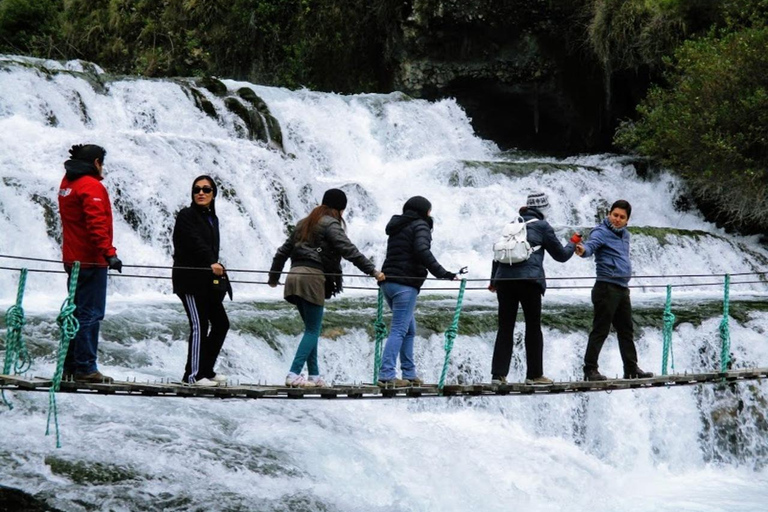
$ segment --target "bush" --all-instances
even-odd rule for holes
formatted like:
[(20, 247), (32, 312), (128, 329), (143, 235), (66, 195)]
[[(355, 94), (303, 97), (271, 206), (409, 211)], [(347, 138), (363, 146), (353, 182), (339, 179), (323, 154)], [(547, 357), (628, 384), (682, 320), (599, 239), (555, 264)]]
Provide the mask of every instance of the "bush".
[(51, 50), (51, 33), (55, 28), (60, 7), (60, 3), (54, 0), (1, 0), (0, 5), (0, 52), (42, 54), (42, 56), (50, 56)]
[[(760, 13), (742, 11), (734, 20), (749, 27), (734, 26), (721, 30), (713, 30), (705, 37), (685, 42), (667, 62), (666, 87), (655, 86), (638, 108), (639, 121), (622, 123), (616, 134), (615, 142), (618, 146), (656, 158), (688, 179), (695, 197), (716, 212), (726, 223), (756, 231), (768, 228), (768, 51), (768, 31)], [(741, 7), (746, 3), (734, 1), (728, 7)], [(768, 5), (765, 1), (753, 2), (753, 6)]]

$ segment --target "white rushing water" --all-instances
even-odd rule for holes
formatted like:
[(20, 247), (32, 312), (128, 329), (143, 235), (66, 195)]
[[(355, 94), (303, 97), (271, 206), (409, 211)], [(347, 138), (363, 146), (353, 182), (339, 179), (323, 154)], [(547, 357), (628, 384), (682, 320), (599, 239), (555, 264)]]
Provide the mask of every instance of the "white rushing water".
[[(41, 393), (12, 393), (13, 410), (0, 412), (0, 482), (39, 495), (63, 510), (486, 511), (525, 509), (535, 511), (763, 511), (768, 503), (766, 383), (742, 383), (726, 389), (710, 386), (583, 395), (376, 401), (252, 401), (59, 395), (63, 448), (44, 435), (48, 396)], [(490, 268), (489, 249), (503, 225), (535, 189), (548, 192), (552, 206), (549, 219), (565, 240), (573, 230), (594, 226), (598, 212), (619, 197), (634, 203), (631, 225), (645, 228), (632, 238), (635, 275), (748, 273), (768, 268), (768, 252), (755, 238), (731, 236), (705, 221), (695, 210), (679, 210), (685, 187), (666, 171), (640, 176), (627, 158), (591, 154), (564, 160), (505, 154), (474, 135), (466, 115), (454, 101), (426, 102), (394, 94), (349, 96), (269, 88), (225, 80), (230, 98), (243, 86), (261, 96), (282, 128), (284, 150), (243, 136), (248, 131), (241, 119), (227, 110), (224, 98), (198, 88), (218, 113), (214, 119), (194, 105), (190, 82), (107, 78), (91, 65), (0, 57), (0, 254), (58, 260), (56, 195), (70, 145), (93, 142), (107, 148), (104, 184), (110, 192), (115, 213), (115, 245), (124, 264), (168, 266), (171, 261), (169, 239), (176, 212), (188, 203), (192, 179), (199, 174), (213, 174), (223, 191), (216, 203), (222, 226), (222, 260), (232, 269), (265, 270), (285, 234), (284, 222), (295, 222), (317, 204), (326, 188), (342, 187), (349, 195), (348, 232), (360, 249), (380, 263), (385, 251), (384, 225), (416, 193), (432, 200), (435, 219), (433, 251), (445, 268), (470, 267), (470, 278), (486, 278)], [(117, 378), (179, 378), (186, 353), (186, 318), (167, 280), (112, 277), (101, 351), (102, 369)], [(268, 323), (296, 321), (293, 310), (279, 307), (281, 291), (241, 282), (227, 306), (233, 323), (219, 363), (221, 371), (243, 382), (279, 382), (289, 366), (299, 336), (266, 333)], [(66, 292), (63, 274), (31, 273), (24, 298), (36, 375), (51, 375), (56, 341), (55, 316)], [(743, 306), (731, 321), (732, 350), (737, 367), (768, 365), (764, 283), (733, 285), (732, 298)], [(321, 369), (336, 382), (369, 381), (373, 341), (362, 325), (325, 333), (320, 343)], [(718, 315), (712, 312), (700, 322), (681, 323), (674, 332), (677, 370), (710, 370), (719, 364)], [(578, 378), (587, 332), (545, 328), (545, 373), (558, 381)], [(495, 332), (458, 337), (448, 377), (487, 381)], [(426, 381), (437, 381), (443, 360), (442, 335), (424, 331), (417, 339), (417, 364)], [(661, 365), (661, 331), (645, 325), (636, 331), (642, 367), (658, 372)], [(722, 286), (675, 288), (676, 307), (684, 309), (722, 297)], [(589, 290), (551, 290), (545, 295), (545, 309), (579, 306), (589, 315)], [(561, 265), (547, 258), (545, 265), (549, 277), (592, 277), (593, 262), (577, 258)], [(4, 310), (15, 300), (18, 272), (0, 269), (0, 307)], [(613, 335), (601, 354), (601, 367), (613, 375), (622, 367)], [(663, 288), (633, 289), (634, 303), (663, 307)], [(0, 267), (60, 270), (60, 265), (2, 258)], [(468, 291), (465, 304), (492, 310), (494, 298), (489, 292)], [(642, 284), (721, 282), (720, 276), (700, 279), (635, 279)], [(525, 374), (518, 343), (510, 377), (519, 380)], [(372, 315), (371, 291), (349, 290), (344, 296), (361, 297)], [(550, 280), (550, 286), (591, 285), (590, 280)], [(125, 274), (168, 275), (162, 271), (126, 267)], [(239, 272), (233, 278), (264, 282), (264, 275)], [(452, 307), (451, 294), (427, 307)], [(369, 280), (349, 279), (348, 284), (372, 287)]]

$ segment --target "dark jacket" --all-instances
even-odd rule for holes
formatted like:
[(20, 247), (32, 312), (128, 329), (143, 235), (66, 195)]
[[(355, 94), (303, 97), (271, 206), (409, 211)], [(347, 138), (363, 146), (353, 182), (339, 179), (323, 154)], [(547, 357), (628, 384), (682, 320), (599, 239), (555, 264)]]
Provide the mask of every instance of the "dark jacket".
[(630, 258), (630, 232), (625, 228), (615, 230), (608, 219), (604, 219), (604, 221), (592, 230), (587, 241), (583, 243), (585, 250), (583, 257), (595, 256), (597, 281), (609, 282), (627, 288), (632, 270)]
[(401, 215), (394, 215), (386, 226), (386, 232), (388, 239), (386, 257), (381, 271), (387, 275), (386, 282), (398, 283), (420, 289), (424, 282), (427, 275), (427, 270), (437, 278), (450, 279), (455, 275), (442, 267), (431, 252), (431, 243), (432, 237), (430, 224), (415, 212), (409, 210)]
[(546, 289), (546, 282), (543, 264), (545, 250), (552, 258), (559, 262), (566, 262), (574, 255), (575, 243), (569, 242), (563, 247), (557, 238), (551, 225), (544, 219), (544, 215), (535, 208), (521, 208), (520, 213), (524, 220), (539, 219), (527, 225), (527, 239), (532, 247), (540, 246), (540, 249), (531, 254), (527, 260), (511, 265), (494, 261), (492, 266), (491, 285), (496, 285), (495, 279), (504, 278), (519, 278), (535, 280), (540, 285), (542, 296)]
[[(210, 266), (219, 261), (220, 236), (218, 219), (214, 213), (208, 209), (193, 205), (181, 210), (177, 215), (173, 233), (173, 242), (174, 246), (172, 280), (174, 293), (181, 294), (203, 294), (211, 291), (214, 274)], [(177, 268), (175, 267), (196, 267), (202, 270)]]
[(340, 273), (341, 269), (340, 264), (342, 257), (351, 262), (359, 269), (367, 275), (373, 275), (376, 271), (375, 265), (357, 249), (347, 236), (340, 221), (331, 216), (327, 215), (320, 219), (309, 241), (296, 243), (296, 238), (299, 231), (298, 227), (277, 251), (273, 259), (269, 278), (271, 282), (277, 282), (287, 259), (291, 258), (291, 268), (303, 266), (320, 269), (326, 272)]

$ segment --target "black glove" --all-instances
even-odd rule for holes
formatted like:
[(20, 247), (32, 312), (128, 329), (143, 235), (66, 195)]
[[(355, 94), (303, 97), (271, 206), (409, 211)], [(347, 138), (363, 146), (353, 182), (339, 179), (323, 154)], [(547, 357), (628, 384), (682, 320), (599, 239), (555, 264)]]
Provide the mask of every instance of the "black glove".
[(453, 280), (456, 278), (457, 274), (453, 273), (448, 271), (444, 274), (443, 279), (449, 280)]
[(123, 264), (121, 260), (115, 255), (116, 256), (111, 256), (106, 258), (106, 260), (108, 264), (108, 268), (113, 270), (117, 270), (120, 273), (122, 273), (122, 268)]

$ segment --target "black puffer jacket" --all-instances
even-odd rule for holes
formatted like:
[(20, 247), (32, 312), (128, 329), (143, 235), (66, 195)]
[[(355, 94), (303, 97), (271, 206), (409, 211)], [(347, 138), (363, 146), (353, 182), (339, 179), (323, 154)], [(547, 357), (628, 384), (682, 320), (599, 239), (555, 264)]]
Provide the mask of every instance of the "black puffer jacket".
[[(214, 212), (206, 208), (194, 205), (181, 209), (177, 216), (173, 233), (174, 259), (172, 275), (173, 291), (178, 294), (201, 294), (210, 292), (214, 274), (210, 267), (213, 263), (217, 263), (219, 258), (220, 238), (218, 219)], [(202, 270), (177, 268), (175, 267), (196, 267)]]
[(420, 289), (424, 282), (428, 271), (438, 278), (445, 279), (452, 279), (455, 275), (442, 267), (431, 252), (431, 228), (427, 221), (415, 212), (409, 210), (400, 215), (394, 215), (386, 227), (386, 232), (389, 236), (386, 255), (382, 270), (387, 276), (386, 282), (394, 282)]
[[(340, 272), (340, 262), (342, 257), (351, 262), (359, 269), (367, 275), (376, 275), (375, 265), (357, 249), (347, 236), (340, 221), (331, 216), (327, 215), (320, 219), (309, 241), (296, 243), (295, 239), (299, 226), (277, 251), (274, 257), (270, 271), (270, 282), (277, 282), (287, 259), (291, 258), (291, 268), (302, 266), (320, 269), (326, 272)], [(325, 254), (325, 258), (320, 255)], [(332, 270), (329, 265), (334, 267)]]

